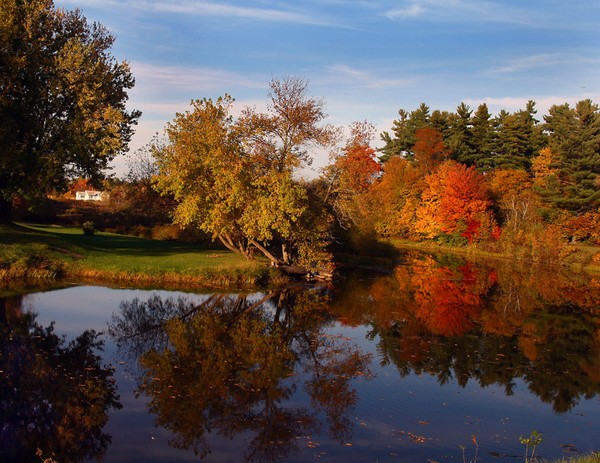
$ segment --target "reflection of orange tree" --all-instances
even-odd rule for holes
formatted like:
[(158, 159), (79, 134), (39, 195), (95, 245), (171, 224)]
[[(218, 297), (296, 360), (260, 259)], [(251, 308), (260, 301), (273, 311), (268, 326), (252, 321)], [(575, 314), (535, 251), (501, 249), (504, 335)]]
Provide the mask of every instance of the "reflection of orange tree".
[[(568, 411), (582, 397), (590, 397), (600, 392), (600, 314), (598, 307), (600, 292), (584, 275), (568, 278), (555, 269), (550, 272), (528, 265), (524, 268), (502, 267), (492, 270), (463, 262), (445, 266), (430, 257), (414, 257), (409, 254), (405, 258), (406, 262), (392, 274), (373, 280), (363, 289), (370, 297), (361, 306), (364, 310), (361, 320), (372, 325), (371, 338), (378, 340), (382, 363), (393, 363), (402, 375), (428, 373), (444, 384), (453, 378), (463, 387), (471, 378), (483, 386), (494, 384), (503, 386), (507, 394), (512, 394), (516, 378), (522, 378), (533, 392), (559, 412)], [(340, 318), (348, 315), (341, 302), (336, 300), (336, 312)]]
[(102, 343), (93, 331), (87, 331), (69, 343), (54, 333), (53, 326), (43, 327), (36, 323), (35, 315), (17, 310), (12, 313), (6, 300), (0, 298), (0, 423), (0, 461), (40, 462), (35, 450), (40, 449), (44, 457), (53, 456), (57, 461), (74, 462), (88, 460), (92, 458), (101, 459), (110, 441), (110, 436), (101, 431), (107, 421), (109, 408), (120, 408), (112, 368), (101, 364), (101, 359), (94, 351), (101, 348)]
[[(298, 438), (320, 430), (316, 410), (287, 404), (299, 386), (297, 375), (302, 369), (309, 374), (304, 386), (311, 397), (313, 406), (327, 415), (332, 436), (345, 440), (351, 431), (351, 424), (346, 415), (355, 404), (356, 395), (350, 384), (353, 379), (363, 374), (368, 358), (347, 343), (335, 338), (324, 336), (321, 330), (326, 318), (321, 297), (317, 292), (287, 293), (269, 294), (256, 303), (245, 297), (213, 296), (201, 305), (194, 307), (182, 301), (164, 300), (163, 304), (172, 309), (173, 318), (161, 321), (149, 330), (147, 322), (137, 336), (146, 336), (157, 330), (164, 330), (168, 344), (150, 348), (139, 358), (143, 371), (140, 380), (140, 391), (149, 396), (149, 408), (157, 417), (157, 424), (175, 432), (173, 446), (192, 449), (203, 456), (211, 450), (205, 433), (213, 428), (228, 438), (249, 430), (253, 435), (245, 456), (246, 461), (273, 461), (294, 451), (300, 442)], [(126, 333), (133, 340), (138, 317), (128, 309), (128, 303), (122, 303), (123, 318), (113, 321), (112, 334), (118, 338)], [(147, 309), (139, 300), (136, 304), (140, 312)], [(120, 347), (128, 348), (125, 341)]]
[(411, 282), (415, 290), (415, 308), (418, 319), (433, 333), (447, 336), (460, 335), (472, 329), (477, 318), (482, 308), (482, 295), (489, 287), (481, 282), (486, 282), (485, 275), (475, 271), (468, 262), (455, 270), (447, 267), (438, 267), (430, 264), (417, 266), (412, 276)]

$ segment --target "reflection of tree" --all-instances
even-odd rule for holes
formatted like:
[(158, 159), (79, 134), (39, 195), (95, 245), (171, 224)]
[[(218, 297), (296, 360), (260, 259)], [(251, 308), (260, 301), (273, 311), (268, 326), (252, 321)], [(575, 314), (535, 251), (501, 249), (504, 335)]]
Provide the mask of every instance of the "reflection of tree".
[(482, 308), (482, 297), (487, 287), (481, 287), (481, 282), (486, 280), (476, 273), (469, 263), (455, 269), (430, 265), (421, 265), (415, 268), (411, 281), (415, 290), (416, 316), (432, 333), (449, 336), (464, 334), (472, 329), (476, 318)]
[(13, 299), (9, 301), (0, 298), (0, 423), (0, 461), (40, 462), (35, 450), (40, 449), (45, 457), (52, 455), (60, 462), (76, 462), (103, 456), (110, 441), (110, 436), (102, 432), (110, 408), (120, 408), (112, 368), (101, 364), (101, 358), (93, 352), (102, 348), (102, 342), (94, 331), (87, 331), (69, 343), (53, 332), (53, 325), (43, 327), (36, 323), (34, 314), (19, 311), (19, 301)]
[[(213, 295), (201, 304), (195, 306), (183, 300), (162, 300), (156, 296), (145, 303), (138, 300), (122, 303), (120, 316), (113, 319), (111, 333), (130, 356), (138, 356), (140, 365), (139, 390), (149, 396), (149, 408), (157, 417), (157, 424), (173, 431), (176, 436), (171, 444), (181, 448), (191, 448), (202, 456), (211, 451), (206, 434), (214, 430), (227, 437), (249, 432), (252, 436), (245, 455), (246, 461), (274, 461), (292, 453), (299, 444), (299, 437), (320, 431), (319, 414), (323, 413), (328, 419), (330, 435), (341, 440), (347, 439), (352, 431), (348, 414), (356, 402), (356, 394), (350, 382), (365, 371), (368, 358), (346, 342), (322, 333), (323, 324), (327, 321), (322, 295), (315, 291), (285, 292), (268, 294), (259, 301), (243, 296)], [(291, 399), (302, 384), (311, 397), (313, 410), (292, 404)], [(300, 373), (307, 373), (305, 382), (301, 384)]]
[[(454, 259), (436, 259), (408, 253), (405, 265), (400, 266), (390, 275), (359, 284), (354, 279), (351, 291), (334, 300), (333, 308), (340, 318), (352, 324), (358, 321), (373, 325), (370, 337), (378, 340), (383, 363), (393, 363), (402, 375), (426, 373), (436, 377), (443, 384), (454, 379), (463, 387), (471, 379), (483, 386), (494, 384), (501, 385), (509, 396), (513, 392), (516, 379), (521, 378), (533, 392), (559, 412), (569, 411), (581, 397), (590, 397), (600, 392), (600, 334), (599, 289), (590, 284), (583, 274), (570, 279), (555, 269), (550, 272), (537, 268), (500, 267), (493, 270), (487, 267)], [(360, 313), (346, 310), (346, 306), (360, 307)]]

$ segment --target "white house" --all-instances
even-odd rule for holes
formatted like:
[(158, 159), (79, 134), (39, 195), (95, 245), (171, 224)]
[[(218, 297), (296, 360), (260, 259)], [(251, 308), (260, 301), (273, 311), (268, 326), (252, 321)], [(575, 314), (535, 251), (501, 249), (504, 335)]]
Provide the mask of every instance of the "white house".
[(77, 191), (75, 198), (76, 200), (87, 201), (100, 201), (108, 197), (108, 193), (92, 190), (86, 190), (84, 191)]

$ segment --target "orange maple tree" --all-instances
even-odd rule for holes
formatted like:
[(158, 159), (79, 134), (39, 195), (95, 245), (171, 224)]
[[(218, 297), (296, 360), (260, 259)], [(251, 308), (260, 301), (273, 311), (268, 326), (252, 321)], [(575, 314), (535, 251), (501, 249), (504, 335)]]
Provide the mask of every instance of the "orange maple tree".
[(451, 234), (457, 231), (467, 233), (466, 237), (469, 241), (477, 235), (484, 224), (491, 225), (491, 217), (489, 211), (491, 204), (483, 175), (477, 172), (473, 166), (469, 167), (454, 161), (446, 161), (437, 169), (426, 177), (426, 186), (422, 196), (422, 202), (417, 211), (416, 229), (427, 237), (432, 238), (444, 234)]
[(350, 127), (350, 137), (347, 143), (342, 150), (341, 155), (337, 157), (332, 167), (336, 173), (338, 182), (341, 188), (356, 192), (364, 192), (377, 177), (381, 170), (381, 166), (376, 160), (376, 150), (370, 146), (370, 142), (374, 129), (372, 125), (367, 122), (354, 122)]

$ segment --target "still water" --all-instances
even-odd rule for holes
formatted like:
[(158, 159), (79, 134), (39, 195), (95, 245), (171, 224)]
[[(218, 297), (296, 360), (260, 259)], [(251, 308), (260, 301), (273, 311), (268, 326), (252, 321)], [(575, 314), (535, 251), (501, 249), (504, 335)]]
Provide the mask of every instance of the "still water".
[(386, 274), (371, 270), (350, 274), (336, 287), (291, 287), (281, 291), (249, 294), (202, 294), (79, 286), (0, 298), (0, 461), (37, 462), (54, 454), (56, 461), (233, 462), (403, 462), (524, 461), (525, 449), (518, 439), (537, 429), (544, 437), (535, 454), (548, 459), (600, 450), (600, 280), (584, 276), (567, 277), (554, 270), (481, 265), (454, 258), (407, 253), (402, 264)]

